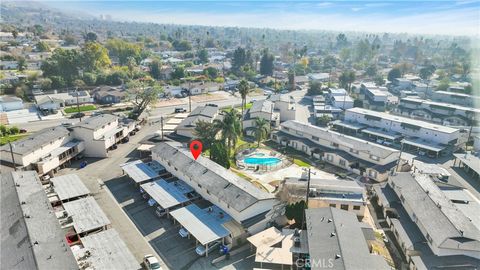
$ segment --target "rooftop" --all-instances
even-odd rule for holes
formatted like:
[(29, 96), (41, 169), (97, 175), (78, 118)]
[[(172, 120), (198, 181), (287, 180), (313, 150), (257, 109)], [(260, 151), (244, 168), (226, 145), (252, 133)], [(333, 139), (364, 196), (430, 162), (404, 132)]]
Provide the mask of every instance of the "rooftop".
[(162, 142), (152, 149), (152, 156), (158, 155), (162, 160), (158, 160), (160, 163), (167, 162), (172, 166), (182, 171), (182, 173), (215, 196), (229, 206), (239, 212), (243, 211), (260, 200), (267, 200), (274, 199), (274, 196), (258, 188), (250, 182), (243, 179), (208, 158), (200, 156), (195, 161), (187, 148), (181, 147), (178, 143), (170, 142)]
[(212, 206), (205, 209), (199, 208), (196, 204), (191, 204), (187, 206), (170, 212), (171, 216), (176, 220), (203, 245), (205, 245), (209, 243), (220, 239), (229, 235), (230, 232), (222, 225), (231, 220), (231, 217), (216, 206)]
[(149, 194), (151, 198), (163, 208), (166, 209), (176, 206), (189, 201), (187, 194), (188, 193), (193, 191), (193, 189), (180, 180), (173, 182), (168, 182), (162, 179), (156, 181), (147, 183), (141, 185), (141, 187), (145, 192)]
[(438, 247), (447, 248), (452, 248), (470, 250), (480, 250), (480, 231), (471, 220), (462, 213), (447, 197), (432, 180), (428, 175), (405, 172), (390, 176), (390, 181), (394, 184), (393, 188), (397, 194), (398, 197), (403, 198), (401, 203), (413, 209), (418, 221), (422, 225)]
[(84, 196), (90, 194), (90, 192), (87, 187), (83, 184), (82, 180), (75, 174), (64, 175), (55, 177), (51, 179), (52, 184), (56, 193), (61, 201), (67, 200)]
[[(47, 128), (39, 131), (25, 138), (11, 143), (13, 152), (21, 155), (25, 155), (30, 153), (52, 142), (63, 138), (69, 135), (69, 130), (62, 126), (55, 126), (57, 127)], [(5, 145), (1, 147), (2, 152), (3, 151), (11, 152), (8, 145)]]
[[(306, 223), (308, 235), (308, 244), (310, 257), (311, 261), (319, 260), (332, 261), (333, 265), (330, 269), (390, 269), (383, 257), (376, 255), (370, 253), (367, 243), (363, 236), (361, 225), (354, 213), (339, 209), (327, 207), (327, 208), (306, 209)], [(312, 264), (312, 269), (323, 269), (321, 264)]]
[(94, 130), (94, 131), (108, 124), (113, 122), (118, 121), (118, 117), (114, 115), (110, 114), (102, 114), (98, 115), (86, 118), (83, 121), (78, 123), (73, 126), (74, 128), (79, 127)]
[(87, 197), (81, 199), (65, 203), (63, 205), (69, 216), (71, 216), (73, 220), (73, 225), (76, 232), (78, 234), (101, 228), (110, 224), (110, 221), (105, 214), (101, 209), (93, 197)]
[(394, 115), (383, 112), (374, 111), (356, 107), (357, 108), (351, 108), (346, 110), (346, 113), (355, 113), (363, 115), (367, 115), (379, 118), (386, 121), (399, 122), (408, 124), (442, 132), (445, 133), (453, 133), (458, 132), (458, 129), (453, 128), (445, 126), (433, 124), (428, 122), (413, 119)]
[(402, 98), (401, 101), (413, 102), (418, 103), (442, 107), (452, 109), (463, 111), (469, 111), (473, 112), (480, 113), (480, 109), (476, 108), (462, 106), (448, 103), (439, 102), (428, 100), (421, 99), (417, 98), (413, 98), (405, 97), (407, 98)]
[(249, 113), (263, 112), (270, 113), (272, 112), (273, 104), (270, 100), (259, 100), (255, 101), (249, 111), (251, 112)]
[(123, 171), (133, 180), (137, 183), (141, 183), (159, 176), (160, 172), (164, 170), (164, 167), (157, 162), (153, 161), (146, 163), (140, 160), (137, 160), (120, 165)]
[(59, 224), (36, 172), (32, 171), (1, 173), (0, 180), (1, 184), (0, 201), (2, 207), (1, 216), (1, 255), (2, 269), (79, 269), (70, 249), (65, 240), (65, 234)]
[(467, 165), (467, 166), (478, 174), (480, 174), (480, 158), (478, 155), (474, 155), (470, 153), (466, 153), (464, 154), (454, 154), (455, 158), (459, 159), (463, 164)]
[[(281, 124), (282, 127), (284, 127), (305, 133), (307, 133), (312, 136), (320, 138), (326, 140), (330, 142), (334, 142), (354, 149), (360, 151), (366, 152), (384, 158), (389, 156), (394, 153), (399, 153), (398, 150), (374, 143), (358, 138), (346, 135), (327, 129), (293, 120), (289, 120)], [(319, 144), (318, 142), (312, 141), (312, 143)], [(331, 147), (330, 145), (327, 147)]]
[[(89, 269), (140, 269), (140, 265), (128, 248), (115, 229), (110, 229), (83, 237), (82, 238), (82, 243), (84, 248), (74, 251), (76, 257), (80, 266), (83, 265), (89, 265)], [(89, 252), (89, 256), (85, 256), (87, 251)]]

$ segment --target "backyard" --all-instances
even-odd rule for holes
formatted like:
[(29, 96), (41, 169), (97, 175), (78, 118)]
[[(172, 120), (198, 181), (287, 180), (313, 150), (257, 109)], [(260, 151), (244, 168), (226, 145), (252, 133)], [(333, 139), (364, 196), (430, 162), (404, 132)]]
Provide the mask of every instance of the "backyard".
[(64, 109), (65, 113), (76, 113), (80, 111), (81, 112), (96, 110), (98, 108), (94, 105), (84, 105), (77, 107), (78, 106), (74, 106), (68, 107)]

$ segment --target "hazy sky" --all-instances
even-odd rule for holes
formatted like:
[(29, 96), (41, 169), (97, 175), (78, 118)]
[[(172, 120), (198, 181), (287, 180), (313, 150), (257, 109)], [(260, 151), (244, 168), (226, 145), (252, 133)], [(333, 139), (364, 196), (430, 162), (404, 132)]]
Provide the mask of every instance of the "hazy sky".
[(472, 1), (404, 1), (397, 1), (289, 1), (42, 1), (51, 6), (72, 10), (81, 10), (92, 15), (109, 14), (115, 20), (183, 24), (250, 27), (285, 29), (311, 29), (353, 31), (386, 32), (399, 32), (460, 35), (480, 35), (480, 0)]

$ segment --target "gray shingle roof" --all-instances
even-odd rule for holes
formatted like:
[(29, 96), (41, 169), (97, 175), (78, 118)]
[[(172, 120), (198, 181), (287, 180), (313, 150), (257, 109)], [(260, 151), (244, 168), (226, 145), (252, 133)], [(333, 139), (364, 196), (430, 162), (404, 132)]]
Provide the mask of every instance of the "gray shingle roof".
[(51, 179), (52, 184), (56, 193), (61, 201), (76, 198), (90, 194), (90, 192), (87, 187), (83, 184), (82, 180), (75, 174), (64, 175), (55, 177)]
[(63, 205), (65, 209), (69, 216), (72, 216), (74, 229), (78, 234), (89, 231), (98, 229), (104, 226), (111, 224), (110, 220), (108, 218), (97, 203), (93, 197), (88, 197), (65, 203)]
[(36, 172), (32, 171), (26, 171), (22, 172), (13, 172), (1, 174), (0, 180), (1, 184), (1, 198), (0, 200), (2, 208), (1, 215), (1, 250), (0, 248), (2, 269), (78, 269), (76, 262), (70, 249), (65, 240), (65, 234), (58, 223), (57, 219), (37, 176)]
[[(293, 120), (289, 120), (281, 124), (282, 127), (286, 127), (293, 130), (298, 131), (309, 134), (310, 136), (314, 136), (333, 142), (350, 147), (362, 152), (366, 152), (379, 157), (384, 158), (389, 156), (394, 153), (398, 153), (399, 151), (395, 149), (387, 147), (358, 138), (346, 135), (327, 129)], [(313, 143), (318, 145), (319, 143), (314, 141), (310, 141)], [(325, 147), (331, 147), (330, 145)]]
[[(18, 154), (23, 155), (30, 153), (39, 148), (59, 139), (60, 137), (68, 136), (69, 132), (68, 129), (62, 126), (56, 126), (58, 127), (47, 128), (37, 132), (36, 133), (25, 138), (12, 143), (13, 152)], [(10, 150), (8, 145), (4, 145), (0, 150), (9, 152)]]
[(235, 210), (240, 212), (259, 201), (259, 200), (274, 199), (273, 195), (266, 192), (258, 188), (251, 183), (239, 177), (223, 167), (207, 158), (201, 156), (195, 161), (188, 149), (178, 146), (174, 143), (170, 142), (159, 143), (151, 152), (160, 155), (165, 160), (157, 160), (162, 164), (169, 163), (180, 170), (212, 194)]
[[(418, 221), (425, 229), (436, 245), (440, 247), (470, 250), (480, 250), (480, 230), (453, 204), (432, 180), (428, 175), (418, 174), (412, 175), (412, 173), (405, 172), (390, 176), (392, 186), (396, 194), (402, 200), (402, 204), (413, 210)], [(466, 241), (467, 238), (471, 240)]]
[(98, 129), (107, 124), (116, 120), (118, 120), (118, 117), (114, 115), (110, 114), (101, 114), (99, 115), (87, 118), (81, 122), (73, 126), (74, 128), (76, 127), (80, 127), (88, 129), (94, 130)]
[(326, 208), (306, 209), (306, 221), (310, 259), (312, 263), (312, 269), (322, 269), (326, 266), (330, 269), (350, 269), (354, 270), (389, 269), (389, 267), (384, 259), (378, 255), (370, 254), (366, 241), (363, 237), (361, 225), (358, 221), (354, 213), (334, 208)]
[(196, 122), (201, 121), (199, 120), (203, 121), (212, 122), (215, 117), (218, 113), (218, 107), (210, 106), (200, 106), (196, 108), (177, 126), (180, 127), (191, 127), (195, 126)]
[(272, 112), (273, 102), (269, 100), (258, 100), (256, 101), (255, 101), (250, 109), (250, 113), (261, 112), (271, 113)]

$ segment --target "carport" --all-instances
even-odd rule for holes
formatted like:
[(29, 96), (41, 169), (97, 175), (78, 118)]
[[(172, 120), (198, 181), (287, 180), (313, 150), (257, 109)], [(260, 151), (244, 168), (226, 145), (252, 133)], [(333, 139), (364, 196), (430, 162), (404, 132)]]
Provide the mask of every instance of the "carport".
[[(171, 216), (183, 226), (196, 240), (197, 244), (207, 245), (210, 243), (221, 239), (224, 245), (224, 237), (228, 236), (231, 233), (222, 225), (232, 219), (230, 216), (218, 207), (214, 205), (204, 209), (199, 208), (196, 204), (192, 204), (171, 212)], [(206, 248), (206, 256), (208, 256), (208, 248)]]
[(430, 143), (426, 141), (417, 140), (411, 139), (404, 139), (400, 142), (405, 146), (407, 146), (406, 150), (407, 149), (408, 149), (416, 151), (422, 150), (424, 151), (428, 154), (433, 154), (434, 156), (438, 158), (441, 152), (442, 151), (446, 149), (446, 146), (439, 145)]
[(141, 185), (141, 189), (145, 192), (150, 196), (149, 204), (158, 204), (156, 213), (160, 218), (164, 214), (169, 215), (169, 211), (172, 210), (181, 205), (183, 205), (196, 198), (193, 188), (189, 186), (181, 180), (175, 181), (170, 183), (163, 179), (162, 179), (147, 183)]
[(140, 160), (137, 160), (120, 165), (124, 173), (128, 175), (135, 183), (139, 185), (149, 181), (153, 180), (166, 172), (165, 168), (162, 165), (155, 161), (153, 161), (146, 163)]

